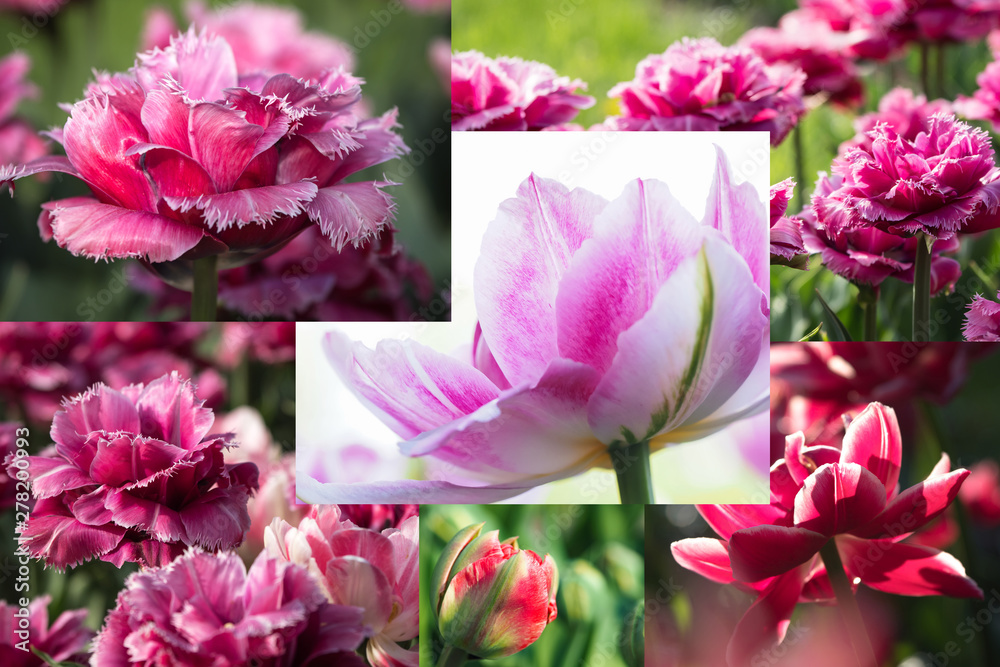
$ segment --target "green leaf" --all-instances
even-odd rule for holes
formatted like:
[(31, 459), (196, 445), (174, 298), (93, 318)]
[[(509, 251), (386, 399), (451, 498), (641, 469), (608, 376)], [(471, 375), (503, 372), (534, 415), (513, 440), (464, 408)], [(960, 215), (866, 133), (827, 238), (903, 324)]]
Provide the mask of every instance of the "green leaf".
[(828, 326), (827, 328), (829, 339), (833, 341), (853, 341), (846, 327), (827, 303), (822, 296), (818, 289), (816, 291), (817, 296), (823, 308)]
[(823, 324), (822, 322), (813, 329), (802, 337), (798, 342), (807, 342), (811, 340), (815, 336), (819, 333), (822, 328)]

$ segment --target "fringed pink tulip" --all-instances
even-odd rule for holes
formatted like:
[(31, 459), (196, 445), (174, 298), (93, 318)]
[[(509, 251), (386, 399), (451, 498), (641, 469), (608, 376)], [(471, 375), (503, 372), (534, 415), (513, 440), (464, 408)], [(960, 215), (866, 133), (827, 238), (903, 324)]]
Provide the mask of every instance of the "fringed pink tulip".
[(677, 563), (714, 581), (733, 584), (757, 597), (737, 627), (728, 645), (730, 664), (744, 664), (758, 651), (781, 642), (797, 603), (833, 599), (832, 578), (818, 553), (833, 544), (854, 587), (862, 583), (881, 592), (912, 596), (945, 595), (955, 597), (983, 598), (982, 590), (967, 576), (961, 563), (948, 553), (907, 543), (904, 539), (942, 513), (955, 498), (969, 472), (963, 469), (952, 471), (946, 454), (924, 481), (901, 492), (898, 486), (902, 445), (894, 411), (874, 402), (849, 424), (840, 449), (823, 446), (806, 447), (801, 433), (787, 437), (785, 456), (771, 467), (771, 505), (699, 505), (700, 512), (722, 539), (701, 538), (685, 539), (671, 545)]
[(45, 667), (51, 664), (35, 654), (33, 649), (43, 652), (57, 663), (82, 663), (88, 660), (87, 646), (95, 633), (85, 626), (87, 609), (64, 611), (50, 626), (48, 610), (51, 599), (47, 594), (32, 600), (25, 610), (28, 616), (21, 616), (22, 608), (0, 600), (0, 655), (7, 667)]
[(533, 175), (522, 183), (515, 197), (502, 203), (484, 238), (473, 282), (479, 321), (470, 356), (459, 359), (410, 341), (386, 340), (372, 350), (334, 331), (325, 338), (328, 360), (356, 395), (405, 441), (399, 446), (405, 455), (426, 457), (444, 470), (438, 479), (323, 485), (300, 475), (298, 496), (311, 502), (492, 502), (597, 466), (612, 466), (614, 452), (646, 442), (653, 452), (672, 444), (698, 440), (766, 407), (766, 361), (768, 352), (766, 211), (751, 183), (735, 184), (726, 156), (719, 150), (705, 217), (699, 222), (678, 203), (664, 182), (635, 180), (613, 201)]
[(31, 64), (29, 58), (23, 53), (16, 52), (0, 59), (0, 165), (27, 162), (44, 156), (48, 151), (46, 143), (41, 140), (34, 129), (22, 119), (14, 115), (16, 108), (24, 98), (33, 97), (37, 91), (24, 78)]
[(781, 264), (803, 269), (807, 268), (808, 262), (800, 228), (801, 224), (800, 220), (785, 215), (789, 202), (793, 195), (795, 184), (792, 179), (787, 179), (771, 187), (770, 192), (770, 248), (771, 264)]
[[(237, 548), (250, 525), (246, 502), (257, 487), (257, 468), (253, 463), (225, 464), (223, 450), (235, 445), (231, 434), (209, 435), (215, 417), (198, 399), (193, 386), (175, 373), (145, 385), (130, 385), (119, 391), (97, 384), (86, 393), (65, 401), (63, 411), (56, 414), (50, 433), (56, 448), (47, 455), (27, 457), (32, 492), (37, 501), (22, 534), (27, 552), (60, 570), (96, 557), (120, 566), (127, 561), (154, 567), (168, 563), (192, 544), (212, 550)], [(16, 466), (8, 459), (8, 474), (16, 473)]]
[(800, 0), (801, 10), (815, 20), (826, 22), (832, 30), (845, 34), (848, 39), (848, 53), (854, 57), (868, 59), (885, 60), (897, 55), (905, 43), (905, 37), (897, 28), (905, 21), (909, 6), (909, 0)]
[(879, 125), (870, 133), (872, 148), (856, 147), (834, 161), (833, 172), (842, 179), (837, 187), (826, 195), (813, 197), (813, 205), (818, 225), (833, 233), (869, 228), (902, 235), (922, 233), (936, 239), (948, 239), (960, 232), (980, 231), (1000, 225), (996, 212), (1000, 206), (1000, 171), (994, 166), (994, 154), (988, 134), (959, 121), (953, 115), (941, 113), (929, 119), (928, 130), (909, 140), (887, 125)]
[(916, 95), (908, 88), (897, 87), (889, 91), (880, 99), (877, 111), (859, 116), (854, 122), (855, 137), (841, 144), (838, 154), (845, 155), (853, 148), (862, 148), (870, 152), (872, 148), (872, 133), (878, 125), (887, 125), (899, 136), (908, 141), (915, 141), (920, 133), (929, 133), (931, 118), (940, 113), (952, 113), (952, 106), (949, 101), (941, 99), (928, 102), (924, 95)]
[(969, 119), (987, 121), (991, 123), (995, 132), (1000, 125), (1000, 61), (994, 60), (985, 67), (984, 71), (977, 75), (976, 81), (979, 87), (971, 98), (963, 95), (959, 96), (954, 104), (955, 112)]
[(358, 527), (344, 517), (337, 505), (313, 505), (308, 516), (296, 528), (276, 518), (265, 534), (266, 553), (280, 561), (289, 561), (306, 567), (331, 603), (361, 608), (365, 634), (368, 639), (366, 654), (372, 667), (418, 667), (419, 657), (416, 646), (407, 650), (400, 645), (416, 638), (419, 633), (418, 518), (415, 514), (402, 522), (398, 528), (386, 528), (380, 532)]
[(506, 57), (489, 58), (475, 51), (453, 54), (451, 64), (452, 130), (538, 130), (570, 121), (583, 109), (593, 106), (595, 99), (575, 92), (586, 89), (586, 84), (581, 81), (558, 76), (552, 68), (541, 63)]
[[(808, 208), (801, 213), (801, 231), (806, 250), (810, 253), (819, 253), (826, 268), (856, 284), (878, 286), (886, 279), (891, 277), (912, 284), (918, 239), (886, 232), (873, 227), (841, 230), (825, 228), (819, 225), (813, 209)], [(931, 249), (930, 292), (932, 296), (946, 290), (951, 291), (961, 275), (961, 267), (958, 261), (950, 257), (945, 257), (943, 253), (956, 253), (960, 247), (959, 237), (953, 236), (948, 239), (935, 241)], [(813, 192), (814, 198), (827, 198), (842, 185), (841, 176), (830, 177), (821, 172)]]
[(663, 54), (649, 56), (637, 65), (634, 80), (616, 85), (608, 94), (613, 98), (620, 98), (620, 115), (606, 119), (604, 128), (614, 130), (701, 130), (770, 131), (772, 147), (779, 145), (805, 112), (802, 98), (805, 73), (787, 64), (768, 65), (759, 55), (745, 47), (724, 47), (712, 38), (685, 39), (669, 47)]
[[(239, 72), (232, 47), (222, 37), (192, 30), (173, 39), (170, 47), (141, 54), (134, 68), (125, 74), (103, 75), (91, 85), (86, 99), (74, 105), (64, 129), (51, 135), (62, 142), (68, 155), (0, 168), (0, 184), (45, 171), (59, 171), (78, 177), (90, 186), (93, 197), (77, 197), (46, 203), (39, 221), (41, 233), (76, 255), (97, 259), (136, 257), (153, 264), (222, 254), (222, 269), (255, 260), (314, 225), (338, 248), (370, 238), (390, 222), (394, 206), (381, 181), (343, 182), (349, 175), (398, 156), (406, 150), (396, 132), (396, 111), (365, 121), (356, 114), (361, 81), (340, 69), (331, 69), (317, 79), (300, 80), (286, 74), (272, 75)], [(158, 267), (159, 274), (171, 280), (176, 268)]]
[(211, 554), (192, 548), (170, 565), (130, 575), (95, 642), (91, 667), (166, 665), (174, 667), (243, 667), (251, 664), (257, 667), (364, 667), (364, 661), (354, 652), (364, 638), (364, 627), (359, 608), (330, 604), (306, 568), (261, 554), (248, 570), (236, 553)]
[(985, 459), (971, 466), (969, 476), (959, 492), (959, 498), (969, 514), (975, 521), (987, 526), (995, 526), (1000, 524), (1000, 464), (991, 459)]
[[(995, 342), (1000, 341), (1000, 304), (977, 294), (967, 308), (966, 318), (963, 328), (963, 335), (966, 341), (975, 342)], [(1000, 291), (997, 298), (1000, 299)]]

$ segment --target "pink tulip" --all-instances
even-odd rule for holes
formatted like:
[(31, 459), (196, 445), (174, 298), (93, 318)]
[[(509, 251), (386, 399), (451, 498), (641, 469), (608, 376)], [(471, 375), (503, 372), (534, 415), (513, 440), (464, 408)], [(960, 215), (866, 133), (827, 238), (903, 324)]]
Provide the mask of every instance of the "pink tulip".
[(763, 237), (766, 212), (751, 183), (735, 185), (726, 156), (719, 150), (705, 218), (700, 222), (682, 208), (664, 182), (635, 180), (613, 201), (533, 175), (522, 183), (515, 197), (502, 203), (484, 238), (475, 272), (474, 292), (479, 321), (470, 356), (455, 358), (410, 341), (383, 340), (374, 351), (334, 331), (325, 340), (328, 360), (356, 395), (405, 441), (399, 447), (407, 456), (427, 456), (444, 468), (443, 479), (350, 485), (317, 483), (306, 476), (299, 480), (299, 496), (312, 502), (484, 502), (511, 497), (549, 481), (570, 477), (596, 465), (610, 466), (613, 448), (648, 440), (653, 451), (675, 443), (697, 440), (765, 407), (764, 361), (768, 350), (767, 262)]
[(499, 530), (482, 533), (483, 523), (466, 527), (457, 533), (444, 548), (434, 568), (429, 594), (437, 626), (445, 644), (480, 659), (497, 659), (517, 653), (536, 641), (545, 629), (557, 616), (556, 596), (558, 585), (558, 570), (554, 560), (549, 554), (542, 557), (530, 550), (518, 548), (517, 537), (499, 542)]
[[(966, 341), (975, 342), (995, 342), (1000, 341), (1000, 304), (977, 294), (968, 306), (965, 322), (963, 326), (963, 336)], [(1000, 291), (997, 298), (1000, 299)]]
[[(30, 432), (30, 429), (25, 429), (23, 424), (16, 422), (0, 422), (0, 461), (4, 461), (13, 456), (18, 449), (17, 444), (18, 437)], [(6, 511), (15, 507), (18, 490), (17, 486), (16, 469), (14, 476), (9, 476), (5, 470), (0, 470), (0, 511)], [(27, 494), (22, 494), (23, 501)], [(22, 485), (21, 492), (25, 489)], [(23, 505), (29, 504), (22, 502)]]
[(950, 114), (940, 113), (929, 119), (928, 130), (909, 140), (887, 125), (878, 125), (870, 134), (873, 146), (854, 148), (834, 161), (833, 173), (842, 178), (838, 186), (828, 194), (814, 196), (813, 203), (817, 224), (831, 233), (870, 228), (901, 235), (924, 233), (933, 238), (947, 239), (959, 232), (980, 231), (1000, 225), (995, 214), (1000, 206), (1000, 171), (994, 165), (994, 154), (988, 134), (959, 121)]
[(437, 74), (446, 90), (448, 89), (450, 76), (451, 64), (451, 43), (449, 39), (440, 38), (434, 40), (428, 48), (428, 58), (433, 70)]
[[(883, 231), (874, 227), (847, 229), (826, 228), (818, 224), (814, 208), (808, 208), (801, 213), (801, 231), (806, 250), (811, 253), (819, 253), (826, 268), (854, 283), (878, 286), (886, 279), (891, 277), (912, 284), (918, 239), (912, 236), (903, 236)], [(935, 240), (931, 250), (930, 292), (932, 296), (944, 290), (951, 291), (961, 275), (961, 267), (958, 261), (949, 257), (944, 257), (942, 253), (956, 253), (960, 248), (959, 237)], [(822, 201), (841, 188), (843, 180), (841, 176), (830, 177), (821, 171), (813, 192), (814, 201)]]
[(988, 121), (992, 124), (995, 132), (1000, 125), (1000, 61), (995, 60), (986, 65), (984, 71), (977, 75), (976, 81), (979, 87), (971, 98), (963, 95), (959, 96), (953, 106), (957, 113), (969, 119)]
[(77, 197), (46, 203), (39, 224), (41, 233), (77, 255), (98, 259), (137, 257), (151, 263), (223, 254), (222, 268), (245, 263), (293, 238), (299, 232), (316, 224), (338, 249), (349, 243), (361, 243), (390, 222), (394, 204), (377, 181), (342, 183), (348, 175), (398, 156), (406, 150), (394, 131), (396, 111), (371, 120), (360, 120), (354, 111), (360, 96), (360, 81), (341, 69), (328, 70), (320, 79), (300, 80), (290, 76), (238, 72), (232, 48), (223, 38), (192, 30), (175, 38), (167, 49), (143, 53), (130, 73), (99, 76), (84, 100), (75, 104), (63, 131), (53, 134), (65, 145), (67, 157), (44, 158), (25, 165), (0, 168), (0, 184), (43, 171), (61, 171), (80, 178), (91, 187), (94, 197)]
[(801, 257), (806, 251), (803, 245), (801, 230), (801, 221), (796, 218), (786, 217), (786, 211), (793, 194), (795, 183), (791, 178), (772, 186), (770, 190), (770, 252), (772, 264), (785, 264), (792, 265), (798, 268), (807, 268), (808, 262), (807, 258)]
[(672, 552), (681, 565), (719, 583), (731, 583), (758, 596), (737, 627), (729, 645), (730, 662), (742, 664), (759, 649), (782, 641), (790, 616), (799, 602), (830, 600), (833, 596), (824, 564), (817, 556), (821, 548), (833, 539), (850, 580), (887, 593), (916, 596), (937, 595), (983, 598), (982, 590), (967, 576), (961, 563), (948, 553), (900, 541), (941, 514), (954, 499), (969, 472), (963, 469), (951, 471), (948, 455), (944, 455), (926, 480), (901, 492), (898, 486), (902, 445), (894, 410), (873, 402), (848, 426), (841, 449), (823, 446), (806, 447), (802, 433), (787, 437), (785, 456), (771, 467), (771, 502), (769, 506), (743, 505), (698, 506), (701, 513), (722, 539), (694, 538), (673, 543)]
[(419, 515), (419, 505), (414, 504), (402, 505), (378, 505), (366, 504), (364, 505), (340, 505), (341, 515), (347, 520), (362, 528), (367, 528), (371, 530), (380, 531), (386, 528), (400, 528), (403, 522), (410, 517)]
[(7, 9), (20, 11), (26, 13), (42, 13), (48, 17), (52, 17), (71, 1), (69, 0), (0, 0), (0, 9)]
[(594, 98), (576, 93), (579, 89), (587, 89), (582, 81), (558, 76), (552, 68), (541, 63), (506, 57), (489, 58), (476, 51), (453, 54), (451, 62), (452, 130), (537, 130), (569, 121), (581, 110), (594, 105)]
[(995, 460), (985, 459), (975, 464), (971, 467), (969, 476), (959, 493), (959, 498), (971, 517), (976, 521), (988, 526), (994, 526), (1000, 524), (1000, 465)]
[(931, 118), (940, 113), (952, 113), (952, 106), (949, 101), (941, 99), (928, 102), (924, 95), (916, 95), (908, 88), (897, 87), (889, 91), (880, 99), (877, 111), (859, 116), (854, 122), (855, 137), (841, 144), (838, 154), (845, 155), (853, 148), (863, 148), (871, 153), (872, 147), (872, 133), (878, 125), (883, 124), (892, 128), (896, 134), (908, 141), (915, 141), (920, 133), (929, 133)]
[(36, 89), (23, 78), (31, 65), (29, 57), (22, 53), (16, 52), (0, 59), (0, 165), (30, 161), (44, 156), (48, 150), (47, 146), (28, 123), (14, 115), (15, 109), (23, 99), (36, 96)]
[[(242, 75), (261, 73), (272, 76), (284, 73), (300, 79), (320, 80), (328, 70), (340, 68), (348, 72), (354, 69), (353, 53), (347, 44), (321, 33), (307, 32), (303, 29), (303, 16), (294, 8), (242, 2), (211, 11), (199, 0), (190, 0), (186, 5), (186, 14), (191, 24), (212, 34), (220, 36), (232, 47), (237, 69)], [(168, 48), (172, 34), (179, 32), (169, 12), (157, 8), (147, 14), (143, 43), (143, 49)]]
[(815, 14), (799, 10), (790, 12), (782, 17), (778, 28), (763, 27), (753, 28), (742, 36), (737, 44), (754, 50), (767, 64), (787, 63), (802, 70), (806, 76), (803, 89), (805, 95), (822, 95), (838, 106), (855, 107), (863, 103), (864, 91), (857, 68), (851, 56), (847, 52), (852, 39), (848, 34), (832, 30), (827, 22), (819, 19)]
[(241, 363), (244, 359), (268, 364), (287, 363), (295, 359), (295, 322), (262, 323), (258, 322), (230, 322), (224, 324), (217, 357), (222, 366), (232, 368)]
[(93, 647), (92, 667), (166, 665), (177, 667), (241, 667), (252, 664), (256, 667), (364, 667), (364, 662), (354, 652), (365, 636), (360, 608), (330, 604), (305, 568), (261, 554), (248, 571), (236, 553), (211, 554), (192, 548), (170, 565), (130, 575), (114, 609), (109, 613)]
[(45, 653), (58, 663), (67, 662), (80, 663), (87, 660), (87, 646), (94, 634), (85, 624), (87, 609), (64, 611), (50, 626), (48, 611), (51, 596), (43, 595), (32, 600), (25, 610), (28, 616), (21, 616), (21, 608), (0, 600), (0, 653), (7, 667), (44, 667), (49, 664), (30, 650), (36, 649)]
[(368, 661), (374, 667), (418, 666), (419, 658), (417, 648), (405, 649), (400, 645), (416, 638), (419, 633), (418, 519), (415, 515), (403, 521), (398, 528), (387, 528), (381, 532), (358, 527), (344, 518), (336, 505), (313, 505), (308, 516), (296, 528), (276, 518), (265, 534), (266, 553), (280, 561), (289, 561), (306, 567), (332, 604), (363, 608), (362, 622), (366, 627)]
[(963, 42), (980, 40), (992, 29), (996, 27), (1000, 16), (1000, 5), (994, 0), (907, 0), (907, 20), (896, 28), (910, 40), (926, 43)]
[[(257, 467), (251, 463), (225, 465), (222, 452), (235, 444), (231, 434), (208, 435), (214, 420), (212, 412), (201, 405), (190, 382), (173, 373), (146, 385), (129, 385), (118, 392), (101, 383), (64, 403), (64, 409), (56, 414), (51, 431), (56, 451), (27, 458), (32, 491), (37, 501), (22, 534), (28, 553), (57, 568), (68, 568), (95, 557), (121, 566), (126, 560), (150, 566), (164, 565), (183, 552), (187, 544), (213, 549), (233, 549), (241, 543), (250, 523), (246, 503), (257, 487)], [(16, 465), (8, 458), (8, 475), (16, 473)]]
[(826, 22), (833, 31), (844, 33), (849, 39), (848, 53), (854, 57), (879, 60), (885, 60), (898, 54), (905, 42), (905, 36), (897, 29), (905, 21), (909, 6), (909, 0), (800, 0), (801, 10), (815, 19)]
[(620, 98), (621, 116), (608, 118), (603, 126), (613, 130), (701, 130), (770, 131), (772, 147), (779, 145), (805, 112), (802, 97), (805, 74), (797, 68), (784, 64), (769, 65), (757, 54), (745, 47), (724, 47), (712, 38), (685, 39), (669, 47), (662, 55), (651, 55), (637, 65), (635, 79), (620, 83), (609, 91), (609, 97)]

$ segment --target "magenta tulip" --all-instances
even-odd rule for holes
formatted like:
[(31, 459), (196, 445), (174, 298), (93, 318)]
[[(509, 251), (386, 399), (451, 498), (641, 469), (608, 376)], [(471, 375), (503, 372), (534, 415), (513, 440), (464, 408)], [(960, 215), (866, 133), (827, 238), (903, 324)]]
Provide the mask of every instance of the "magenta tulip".
[(849, 38), (848, 54), (858, 58), (884, 60), (896, 56), (905, 43), (904, 35), (896, 29), (905, 19), (908, 9), (908, 0), (800, 0), (801, 9), (815, 20), (826, 22), (832, 30), (845, 34)]
[(965, 117), (974, 120), (981, 120), (990, 122), (995, 132), (1000, 125), (1000, 61), (995, 60), (986, 65), (984, 71), (977, 75), (976, 81), (979, 87), (971, 98), (963, 95), (959, 96), (954, 105), (956, 112)]
[(638, 64), (633, 81), (620, 83), (609, 91), (609, 97), (620, 98), (621, 115), (607, 119), (603, 127), (614, 130), (701, 130), (770, 131), (772, 147), (779, 145), (805, 112), (802, 97), (805, 74), (797, 68), (786, 64), (768, 65), (759, 55), (745, 47), (724, 47), (712, 38), (685, 39), (669, 47), (663, 54), (650, 55)]
[[(257, 487), (257, 468), (253, 463), (224, 464), (223, 449), (235, 445), (231, 434), (208, 435), (215, 417), (198, 399), (193, 386), (174, 372), (147, 385), (129, 385), (119, 392), (100, 384), (64, 403), (64, 409), (55, 416), (51, 432), (55, 450), (27, 458), (32, 492), (37, 501), (22, 534), (28, 553), (54, 567), (67, 568), (96, 557), (120, 566), (127, 561), (153, 566), (169, 563), (191, 544), (213, 550), (234, 548), (241, 543), (250, 524), (246, 502)], [(15, 474), (18, 465), (8, 459), (8, 474)]]
[[(976, 295), (968, 306), (965, 322), (963, 326), (963, 335), (966, 341), (975, 342), (995, 342), (1000, 341), (1000, 304), (980, 295)], [(1000, 291), (997, 298), (1000, 299)]]
[(770, 255), (772, 264), (783, 264), (805, 269), (808, 265), (808, 259), (804, 256), (806, 251), (804, 247), (800, 227), (802, 222), (796, 218), (786, 217), (785, 213), (794, 191), (795, 183), (791, 178), (772, 186), (770, 190)]
[(405, 455), (425, 457), (442, 472), (433, 482), (412, 480), (354, 485), (322, 484), (302, 475), (298, 495), (312, 502), (482, 502), (511, 497), (536, 486), (599, 466), (612, 466), (616, 450), (647, 444), (653, 452), (672, 444), (698, 440), (766, 407), (765, 361), (768, 349), (766, 211), (751, 183), (735, 184), (725, 155), (719, 150), (705, 217), (700, 223), (677, 202), (664, 182), (635, 180), (611, 203), (583, 189), (570, 191), (557, 182), (531, 175), (500, 208), (485, 235), (473, 282), (479, 322), (470, 355), (458, 359), (410, 341), (382, 341), (374, 351), (334, 331), (326, 339), (327, 358), (354, 393), (406, 442), (399, 445)]
[(558, 76), (552, 68), (541, 63), (506, 57), (489, 58), (476, 51), (453, 54), (451, 63), (452, 117), (452, 130), (540, 130), (572, 120), (580, 110), (594, 105), (594, 98), (576, 93), (587, 88), (582, 81)]
[[(33, 599), (25, 609), (0, 600), (0, 657), (6, 667), (45, 667), (50, 664), (34, 653), (33, 649), (43, 652), (58, 663), (66, 662), (81, 663), (87, 660), (87, 646), (94, 634), (86, 625), (87, 609), (81, 609), (62, 612), (50, 626), (48, 608), (51, 601), (50, 596), (44, 595)], [(27, 616), (21, 616), (23, 610)]]
[(236, 553), (211, 554), (192, 548), (170, 565), (130, 575), (95, 642), (91, 667), (166, 665), (181, 667), (243, 667), (251, 664), (257, 667), (364, 667), (364, 662), (354, 651), (365, 637), (360, 608), (329, 604), (307, 569), (260, 554), (248, 571)]
[(337, 505), (313, 506), (297, 528), (276, 518), (265, 534), (266, 551), (273, 558), (298, 564), (309, 570), (330, 603), (363, 609), (362, 619), (368, 639), (366, 654), (372, 667), (417, 667), (419, 660), (417, 647), (406, 649), (402, 645), (418, 637), (419, 629), (418, 517), (414, 515), (404, 520), (398, 528), (386, 528), (380, 532), (356, 526), (344, 516)]
[(699, 505), (700, 512), (722, 539), (694, 538), (673, 543), (672, 551), (679, 564), (714, 581), (732, 584), (757, 596), (730, 639), (729, 658), (732, 664), (743, 664), (758, 650), (781, 641), (798, 602), (830, 600), (833, 596), (832, 579), (818, 553), (833, 543), (850, 580), (887, 593), (915, 596), (937, 595), (982, 598), (982, 590), (967, 576), (961, 563), (949, 554), (903, 540), (942, 513), (955, 498), (969, 471), (962, 469), (951, 471), (948, 456), (944, 455), (926, 480), (901, 492), (898, 486), (902, 445), (894, 410), (874, 402), (852, 421), (845, 434), (842, 447), (806, 446), (802, 432), (787, 438), (785, 456), (771, 467), (771, 505)]
[(379, 181), (343, 183), (346, 176), (399, 155), (406, 150), (394, 131), (396, 111), (364, 121), (356, 113), (361, 81), (340, 69), (328, 70), (319, 80), (300, 80), (283, 73), (272, 77), (238, 71), (232, 47), (222, 38), (192, 30), (175, 38), (167, 49), (140, 54), (136, 66), (126, 74), (102, 75), (90, 86), (87, 98), (73, 106), (64, 129), (51, 134), (63, 144), (68, 156), (45, 158), (23, 165), (0, 168), (0, 184), (44, 171), (64, 172), (82, 179), (92, 189), (93, 197), (75, 197), (47, 203), (39, 222), (41, 233), (76, 255), (97, 259), (136, 257), (153, 263), (223, 254), (222, 268), (251, 261), (315, 224), (338, 249), (349, 243), (361, 243), (390, 222), (394, 204)]
[(877, 111), (861, 115), (854, 120), (855, 137), (841, 144), (838, 154), (845, 155), (853, 148), (863, 148), (871, 153), (872, 147), (872, 132), (880, 124), (888, 125), (899, 136), (908, 141), (916, 141), (918, 134), (930, 132), (930, 119), (939, 113), (952, 113), (952, 106), (949, 101), (940, 99), (927, 102), (925, 95), (916, 95), (909, 88), (897, 87), (889, 91), (880, 99)]
[(991, 459), (985, 459), (971, 466), (969, 476), (959, 492), (959, 498), (971, 517), (977, 522), (987, 526), (993, 526), (1000, 525), (1000, 464)]

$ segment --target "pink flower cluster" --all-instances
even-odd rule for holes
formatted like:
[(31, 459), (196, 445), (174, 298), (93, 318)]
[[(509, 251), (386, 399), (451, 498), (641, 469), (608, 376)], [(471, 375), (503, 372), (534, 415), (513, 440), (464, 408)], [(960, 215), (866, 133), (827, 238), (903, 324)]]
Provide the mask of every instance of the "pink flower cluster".
[(69, 662), (82, 663), (87, 661), (87, 646), (94, 634), (85, 625), (87, 611), (83, 609), (62, 612), (50, 626), (48, 609), (51, 599), (47, 594), (34, 598), (27, 607), (27, 617), (21, 615), (21, 608), (0, 600), (0, 654), (8, 667), (45, 667), (50, 664), (32, 652), (24, 650), (25, 645), (43, 652), (49, 656), (57, 663)]
[(348, 176), (407, 151), (395, 131), (396, 111), (368, 120), (357, 115), (361, 81), (341, 68), (326, 69), (318, 78), (310, 79), (238, 69), (233, 47), (222, 36), (193, 30), (173, 38), (169, 46), (142, 54), (128, 73), (98, 76), (84, 100), (74, 104), (64, 128), (51, 134), (66, 148), (66, 155), (0, 168), (0, 184), (43, 171), (59, 171), (78, 177), (90, 186), (93, 197), (75, 197), (47, 203), (39, 222), (42, 235), (77, 255), (98, 259), (137, 257), (153, 263), (223, 254), (223, 267), (238, 265), (257, 258), (314, 225), (338, 248), (367, 240), (390, 222), (394, 206), (381, 181), (343, 182)]
[[(246, 502), (258, 486), (258, 470), (253, 463), (225, 464), (224, 450), (235, 445), (231, 434), (209, 434), (215, 419), (198, 399), (193, 386), (174, 372), (150, 383), (125, 386), (120, 392), (100, 384), (64, 403), (64, 409), (56, 414), (51, 431), (54, 447), (27, 459), (32, 492), (37, 501), (22, 534), (28, 553), (57, 568), (67, 568), (96, 557), (120, 566), (127, 561), (152, 566), (168, 563), (191, 544), (214, 550), (236, 548), (250, 525)], [(8, 475), (16, 476), (17, 462), (7, 458)]]
[(23, 79), (31, 65), (27, 55), (16, 52), (0, 59), (0, 164), (27, 162), (39, 158), (47, 153), (47, 146), (28, 123), (14, 115), (16, 108), (24, 98), (34, 96), (36, 92), (35, 88)]
[(539, 130), (554, 127), (571, 121), (579, 111), (594, 105), (594, 99), (576, 92), (587, 87), (583, 82), (559, 76), (549, 67), (540, 63), (505, 57), (493, 59), (475, 51), (454, 54), (451, 62), (452, 130)]
[(712, 38), (685, 39), (669, 47), (663, 54), (649, 56), (637, 65), (634, 80), (616, 85), (609, 93), (609, 97), (620, 98), (621, 115), (607, 119), (604, 124), (607, 129), (626, 130), (703, 130), (769, 131), (773, 147), (779, 145), (805, 112), (802, 97), (806, 75), (800, 70), (786, 64), (769, 65), (751, 49), (740, 47), (724, 47)]
[(791, 178), (772, 186), (770, 190), (770, 255), (772, 264), (786, 264), (806, 269), (807, 261), (803, 256), (805, 252), (800, 226), (800, 221), (795, 218), (786, 217), (787, 207), (793, 195), (795, 185)]
[(801, 10), (813, 20), (825, 22), (831, 30), (845, 35), (849, 41), (849, 54), (855, 57), (878, 60), (884, 60), (896, 54), (904, 43), (901, 33), (894, 29), (904, 22), (908, 9), (908, 0), (800, 0)]

